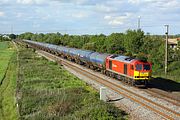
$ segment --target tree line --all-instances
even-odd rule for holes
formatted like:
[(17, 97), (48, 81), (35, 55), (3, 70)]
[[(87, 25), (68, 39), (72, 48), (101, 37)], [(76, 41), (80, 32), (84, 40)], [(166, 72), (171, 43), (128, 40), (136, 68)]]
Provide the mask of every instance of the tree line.
[(0, 34), (0, 42), (5, 41), (10, 41), (12, 39), (16, 39), (17, 35), (13, 34)]

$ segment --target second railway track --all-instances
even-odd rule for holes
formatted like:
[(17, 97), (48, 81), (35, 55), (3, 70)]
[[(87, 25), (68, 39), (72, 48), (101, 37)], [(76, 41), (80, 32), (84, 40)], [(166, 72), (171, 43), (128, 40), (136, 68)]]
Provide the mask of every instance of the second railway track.
[(145, 89), (144, 91), (150, 94), (155, 97), (163, 99), (169, 102), (170, 103), (174, 104), (172, 105), (180, 106), (180, 100), (178, 99), (176, 99), (168, 95), (165, 95), (168, 93), (164, 94), (166, 93), (162, 93), (152, 89)]
[(63, 59), (52, 54), (48, 53), (44, 51), (39, 51), (40, 53), (49, 58), (55, 61), (57, 61), (66, 66), (71, 67), (69, 68), (73, 69), (79, 73), (84, 75), (103, 85), (120, 94), (127, 98), (128, 98), (137, 103), (152, 111), (157, 114), (161, 115), (164, 119), (175, 120), (176, 120), (180, 119), (180, 115), (179, 112), (176, 111), (166, 107), (151, 100), (147, 98), (129, 90), (125, 88), (118, 84), (116, 84), (105, 79), (101, 77), (94, 74), (94, 73), (88, 71), (88, 70), (81, 68), (83, 67), (78, 67), (78, 65), (69, 61)]

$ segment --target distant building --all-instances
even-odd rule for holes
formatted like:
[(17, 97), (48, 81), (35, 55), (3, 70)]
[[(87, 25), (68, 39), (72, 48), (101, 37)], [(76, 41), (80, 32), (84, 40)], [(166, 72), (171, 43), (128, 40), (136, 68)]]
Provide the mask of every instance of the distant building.
[(168, 44), (169, 44), (171, 48), (175, 49), (177, 47), (178, 43), (179, 40), (180, 42), (180, 38), (174, 38), (172, 39), (168, 39)]

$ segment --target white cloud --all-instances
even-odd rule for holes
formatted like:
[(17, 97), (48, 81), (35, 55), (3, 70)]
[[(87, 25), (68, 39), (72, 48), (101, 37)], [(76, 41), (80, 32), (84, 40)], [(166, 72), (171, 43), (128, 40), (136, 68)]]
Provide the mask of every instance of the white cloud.
[(88, 14), (84, 12), (77, 12), (79, 13), (75, 13), (71, 15), (72, 17), (79, 18), (83, 18), (88, 17)]
[(6, 14), (4, 12), (0, 11), (0, 17), (2, 17)]
[(33, 4), (35, 2), (32, 0), (17, 0), (17, 3), (22, 4)]
[(175, 0), (172, 0), (168, 1), (164, 1), (163, 4), (161, 4), (162, 2), (158, 4), (161, 5), (162, 7), (171, 8), (169, 7), (175, 8), (179, 7), (178, 8), (180, 7), (180, 1)]
[(106, 12), (104, 13), (109, 12), (113, 12), (117, 11), (117, 8), (116, 8), (112, 6), (112, 7), (102, 4), (97, 4), (96, 6), (96, 10), (102, 12)]
[(180, 7), (180, 1), (178, 0), (128, 0), (128, 3), (135, 4), (143, 4), (155, 6), (160, 7)]
[(17, 0), (17, 3), (22, 4), (30, 5), (29, 4), (31, 5), (32, 4), (41, 4), (45, 2), (46, 1), (48, 0)]
[(136, 4), (140, 3), (141, 0), (128, 0), (129, 3)]
[(104, 18), (105, 20), (109, 20), (113, 18), (109, 15), (105, 15)]
[(81, 5), (95, 5), (99, 3), (102, 3), (108, 0), (103, 0), (105, 1), (101, 0), (53, 0), (51, 1), (56, 1), (57, 2), (70, 4)]
[(126, 20), (132, 16), (132, 14), (130, 13), (126, 13), (125, 15), (119, 16), (113, 16), (107, 15), (103, 17), (105, 18), (103, 19), (108, 20), (108, 24), (114, 26), (123, 25), (126, 21)]
[(145, 3), (152, 3), (163, 2), (163, 3), (167, 1), (171, 1), (169, 0), (128, 0), (128, 3), (136, 4)]
[(74, 0), (76, 4), (83, 4), (87, 2), (87, 0)]

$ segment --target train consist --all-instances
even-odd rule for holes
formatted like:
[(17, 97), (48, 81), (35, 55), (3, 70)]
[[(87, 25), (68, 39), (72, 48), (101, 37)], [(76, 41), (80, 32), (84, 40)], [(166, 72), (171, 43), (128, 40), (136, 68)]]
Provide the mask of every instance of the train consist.
[(45, 43), (38, 42), (27, 40), (23, 40), (24, 43), (31, 47), (45, 51), (59, 56), (79, 64), (87, 66), (87, 67), (97, 71), (100, 71), (105, 74), (112, 77), (116, 78), (125, 82), (132, 85), (146, 85), (151, 78), (152, 68), (152, 66), (149, 62), (143, 61), (126, 56), (120, 55), (115, 55), (103, 53), (93, 52), (95, 51), (84, 50), (73, 48), (72, 48)]

